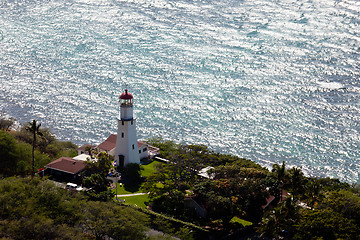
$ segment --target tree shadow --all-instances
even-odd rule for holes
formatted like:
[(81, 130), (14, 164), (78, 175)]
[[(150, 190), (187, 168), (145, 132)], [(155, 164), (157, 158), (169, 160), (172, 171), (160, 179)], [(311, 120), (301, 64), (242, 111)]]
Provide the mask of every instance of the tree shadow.
[(142, 180), (136, 180), (136, 181), (133, 179), (125, 179), (122, 181), (124, 184), (124, 189), (129, 192), (134, 193), (139, 191), (143, 182)]

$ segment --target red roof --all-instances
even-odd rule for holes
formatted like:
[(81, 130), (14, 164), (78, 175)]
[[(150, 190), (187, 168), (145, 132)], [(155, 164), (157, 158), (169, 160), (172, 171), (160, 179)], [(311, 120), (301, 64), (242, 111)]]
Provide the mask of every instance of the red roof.
[(113, 134), (111, 134), (106, 140), (99, 145), (98, 146), (99, 149), (102, 150), (109, 151), (115, 148), (116, 147), (116, 143), (117, 135)]
[[(111, 134), (106, 140), (99, 145), (98, 144), (98, 149), (101, 151), (109, 151), (115, 148), (116, 146), (117, 135), (115, 134)], [(148, 145), (146, 143), (137, 141), (139, 149), (144, 144)]]
[(142, 145), (146, 144), (146, 143), (138, 141), (137, 144), (138, 142), (138, 147), (139, 149)]
[(128, 91), (129, 90), (125, 89), (125, 93), (124, 91), (120, 96), (120, 99), (133, 99), (133, 98), (132, 94), (128, 93)]
[(76, 174), (83, 170), (85, 167), (86, 166), (84, 162), (82, 161), (73, 160), (72, 158), (68, 157), (62, 157), (46, 165), (45, 167), (56, 170), (73, 174)]

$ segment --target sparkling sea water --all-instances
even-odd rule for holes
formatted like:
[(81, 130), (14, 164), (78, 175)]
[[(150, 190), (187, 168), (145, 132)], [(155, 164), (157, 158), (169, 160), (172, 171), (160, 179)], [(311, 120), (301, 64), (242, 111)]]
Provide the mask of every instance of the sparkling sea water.
[(267, 167), (284, 160), (288, 167), (301, 167), (308, 176), (322, 176), (337, 177), (344, 181), (359, 183), (360, 179), (360, 1), (353, 0), (134, 0), (0, 0), (0, 110), (3, 115), (13, 116), (22, 123), (35, 119), (51, 129), (59, 139), (72, 141), (78, 144), (99, 143), (117, 130), (118, 96), (127, 88), (134, 96), (138, 138), (161, 137), (181, 143), (207, 145), (213, 150), (251, 159)]

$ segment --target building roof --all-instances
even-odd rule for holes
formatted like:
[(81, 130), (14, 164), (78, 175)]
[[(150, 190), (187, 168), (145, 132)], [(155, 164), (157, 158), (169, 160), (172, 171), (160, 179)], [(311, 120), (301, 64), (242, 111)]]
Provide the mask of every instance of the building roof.
[(144, 145), (148, 145), (146, 143), (138, 141), (137, 144), (138, 142), (138, 148), (139, 148)]
[[(271, 195), (266, 199), (266, 204), (261, 207), (264, 209), (270, 205), (275, 199), (275, 196)], [(285, 199), (289, 196), (289, 193), (287, 191), (283, 190), (282, 190), (280, 202)]]
[(56, 170), (72, 174), (76, 174), (85, 169), (86, 166), (84, 162), (82, 161), (73, 160), (72, 158), (68, 157), (62, 157), (46, 165), (45, 167)]
[(213, 167), (209, 166), (204, 168), (200, 170), (199, 169), (198, 175), (209, 179), (214, 179), (215, 175), (214, 173), (210, 171), (209, 173), (208, 171), (215, 168)]
[(109, 151), (115, 148), (116, 147), (116, 143), (117, 135), (115, 134), (111, 134), (106, 140), (99, 145), (98, 146), (99, 149), (102, 150)]
[[(99, 145), (98, 146), (99, 149), (102, 150), (109, 151), (115, 148), (116, 146), (117, 135), (115, 134), (111, 134), (106, 140)], [(146, 143), (138, 141), (138, 148), (139, 148), (144, 145), (148, 145)]]
[(83, 161), (87, 161), (87, 159), (91, 159), (90, 155), (86, 154), (81, 154), (77, 156), (72, 158), (74, 160)]
[(96, 146), (88, 144), (85, 144), (81, 146), (76, 150), (81, 151), (85, 151), (86, 147), (90, 147), (92, 149), (96, 147)]
[(129, 93), (127, 89), (125, 89), (125, 93), (124, 91), (120, 96), (120, 99), (133, 99), (133, 97), (131, 93)]

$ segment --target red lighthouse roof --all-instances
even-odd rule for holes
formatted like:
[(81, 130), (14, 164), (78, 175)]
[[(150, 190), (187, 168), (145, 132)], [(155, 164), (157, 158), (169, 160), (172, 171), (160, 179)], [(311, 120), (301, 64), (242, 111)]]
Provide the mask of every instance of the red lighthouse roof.
[(124, 91), (120, 96), (120, 99), (133, 99), (133, 97), (131, 93), (129, 93), (127, 89), (125, 89), (125, 93)]

